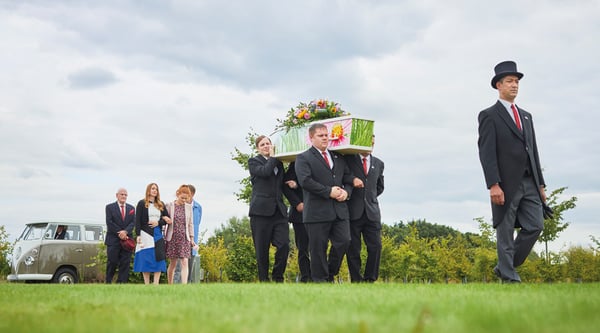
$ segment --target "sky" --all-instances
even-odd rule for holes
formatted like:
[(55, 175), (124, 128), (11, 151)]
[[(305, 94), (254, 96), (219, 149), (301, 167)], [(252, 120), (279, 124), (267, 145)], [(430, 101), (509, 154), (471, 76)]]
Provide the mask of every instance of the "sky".
[(597, 128), (600, 117), (600, 0), (556, 1), (507, 0), (502, 2), (417, 0), (255, 1), (67, 1), (0, 1), (0, 205), (6, 230), (14, 240), (27, 222), (63, 218), (104, 222), (106, 204), (114, 201), (118, 187), (127, 187), (131, 205), (143, 198), (147, 183), (158, 182), (163, 201), (174, 200), (177, 187), (188, 182), (197, 186), (196, 200), (204, 207), (201, 228), (206, 238), (230, 218), (247, 216), (248, 207), (234, 197), (247, 173), (230, 157), (235, 148), (250, 152), (245, 137), (249, 131), (271, 135), (279, 119), (294, 105), (320, 98), (334, 100), (354, 116), (374, 120), (377, 139), (374, 154), (385, 162), (385, 191), (380, 197), (383, 223), (389, 224), (416, 219), (446, 225), (463, 232), (479, 232), (474, 218), (481, 217), (491, 222), (491, 210), (477, 151), (477, 113), (495, 103), (499, 95), (490, 85), (496, 63), (514, 59), (523, 75), (516, 104), (533, 114), (541, 160), (548, 191), (567, 186), (563, 198), (577, 197), (577, 207), (563, 215), (570, 225), (550, 247), (554, 251), (591, 243), (590, 234), (600, 239), (600, 132)]

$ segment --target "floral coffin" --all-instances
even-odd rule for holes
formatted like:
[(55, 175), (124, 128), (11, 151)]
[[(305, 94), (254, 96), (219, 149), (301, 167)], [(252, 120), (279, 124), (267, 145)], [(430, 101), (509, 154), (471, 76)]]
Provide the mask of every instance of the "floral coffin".
[(322, 123), (327, 127), (329, 135), (329, 149), (344, 154), (353, 154), (367, 152), (371, 152), (372, 148), (372, 140), (374, 125), (374, 121), (365, 119), (361, 119), (349, 116), (314, 121), (306, 124), (300, 127), (295, 127), (277, 132), (273, 137), (273, 142), (275, 146), (275, 157), (280, 160), (286, 162), (290, 162), (295, 160), (296, 156), (311, 147), (308, 129), (313, 123)]

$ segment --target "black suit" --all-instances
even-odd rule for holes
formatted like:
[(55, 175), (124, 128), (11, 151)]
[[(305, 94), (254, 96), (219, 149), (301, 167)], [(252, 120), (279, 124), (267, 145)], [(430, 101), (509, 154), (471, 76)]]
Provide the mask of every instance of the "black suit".
[[(370, 164), (367, 175), (365, 175), (362, 160), (362, 155), (356, 155), (346, 155), (345, 158), (351, 173), (362, 180), (365, 188), (355, 188), (352, 196), (348, 202), (348, 206), (350, 215), (350, 226), (351, 242), (347, 254), (347, 258), (348, 266), (352, 282), (368, 281), (373, 282), (378, 278), (381, 250), (381, 215), (377, 197), (384, 191), (384, 179), (383, 172), (385, 163), (370, 154)], [(365, 269), (364, 276), (360, 274), (361, 268), (361, 237), (364, 239), (368, 254)]]
[[(303, 218), (309, 237), (309, 243), (311, 275), (313, 282), (331, 281), (338, 273), (343, 255), (346, 251), (350, 241), (349, 220), (349, 215), (346, 203), (330, 198), (331, 188), (337, 186), (344, 188), (350, 197), (352, 193), (352, 176), (342, 156), (334, 152), (330, 152), (333, 168), (329, 167), (319, 151), (314, 146), (297, 156), (295, 168), (299, 183), (303, 190), (304, 205)], [(327, 259), (327, 249), (329, 239), (331, 243), (331, 248)]]
[(283, 202), (282, 191), (284, 170), (282, 162), (274, 158), (267, 159), (260, 154), (248, 160), (248, 165), (252, 187), (252, 191), (249, 212), (252, 233), (257, 259), (259, 281), (269, 281), (268, 275), (269, 265), (269, 249), (271, 244), (276, 247), (275, 259), (272, 274), (273, 281), (283, 282), (283, 275), (285, 271), (289, 249), (289, 228), (287, 222), (287, 208)]
[(116, 270), (118, 269), (118, 274), (117, 283), (125, 283), (128, 281), (131, 255), (132, 253), (122, 248), (120, 244), (120, 239), (117, 233), (122, 230), (126, 231), (129, 237), (132, 237), (132, 231), (134, 227), (135, 217), (135, 210), (133, 206), (129, 204), (125, 204), (125, 219), (122, 218), (121, 210), (118, 201), (107, 205), (105, 210), (106, 216), (107, 234), (106, 232), (105, 242), (107, 249), (106, 283), (111, 283)]
[[(293, 189), (284, 184), (283, 192), (290, 204), (289, 213), (289, 220), (292, 224), (294, 229), (294, 236), (295, 242), (298, 252), (298, 264), (300, 272), (300, 282), (310, 282), (310, 267), (308, 235), (304, 224), (302, 220), (302, 212), (297, 211), (297, 206), (303, 203), (303, 191), (300, 185)], [(295, 162), (292, 162), (289, 166), (284, 176), (284, 182), (292, 180), (298, 183), (298, 181), (295, 170)]]
[[(479, 117), (479, 137), (478, 141), (479, 155), (488, 189), (495, 184), (499, 184), (504, 193), (505, 201), (504, 205), (497, 205), (492, 202), (493, 225), (497, 232), (498, 272), (502, 279), (519, 281), (521, 280), (514, 268), (522, 264), (530, 252), (543, 228), (543, 217), (539, 186), (545, 186), (540, 164), (534, 128), (531, 113), (519, 108), (522, 131), (518, 129), (513, 119), (504, 105), (499, 100), (496, 104), (480, 112)], [(522, 227), (518, 235), (514, 240), (514, 227)]]

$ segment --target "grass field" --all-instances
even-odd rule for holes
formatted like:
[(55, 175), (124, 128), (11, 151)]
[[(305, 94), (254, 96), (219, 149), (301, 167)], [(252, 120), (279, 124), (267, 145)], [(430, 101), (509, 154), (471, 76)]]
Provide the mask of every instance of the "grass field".
[(225, 284), (165, 285), (160, 286), (83, 284), (77, 285), (18, 284), (1, 283), (0, 288), (0, 332), (285, 332), (527, 332), (598, 332), (600, 325), (600, 284), (527, 284), (517, 285), (483, 284), (446, 285), (402, 284)]

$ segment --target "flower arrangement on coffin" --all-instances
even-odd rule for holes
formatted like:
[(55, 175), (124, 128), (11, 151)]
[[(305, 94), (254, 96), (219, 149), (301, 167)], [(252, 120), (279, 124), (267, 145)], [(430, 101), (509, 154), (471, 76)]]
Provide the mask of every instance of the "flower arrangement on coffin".
[(351, 115), (339, 107), (339, 103), (322, 99), (314, 100), (307, 104), (302, 102), (298, 104), (295, 108), (291, 108), (287, 113), (285, 119), (277, 119), (278, 124), (275, 130), (284, 129), (288, 132), (290, 128), (300, 127), (307, 123), (317, 120), (346, 116)]

